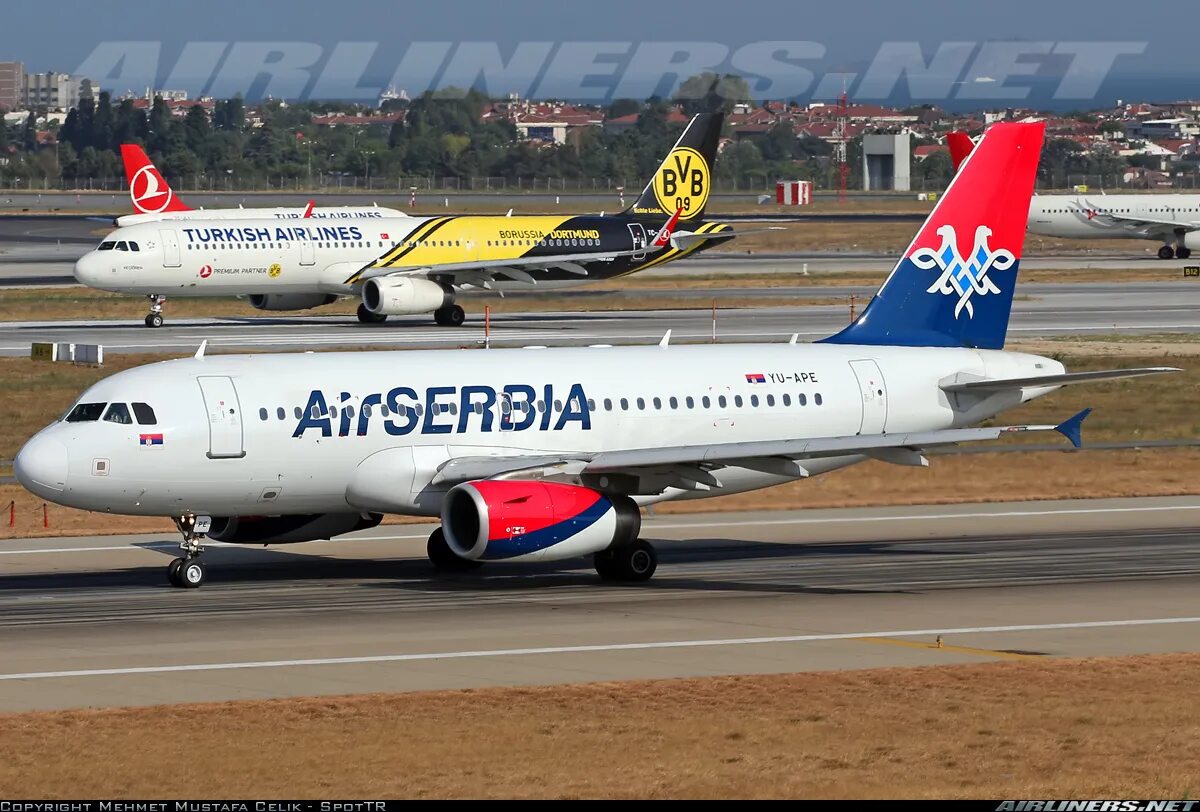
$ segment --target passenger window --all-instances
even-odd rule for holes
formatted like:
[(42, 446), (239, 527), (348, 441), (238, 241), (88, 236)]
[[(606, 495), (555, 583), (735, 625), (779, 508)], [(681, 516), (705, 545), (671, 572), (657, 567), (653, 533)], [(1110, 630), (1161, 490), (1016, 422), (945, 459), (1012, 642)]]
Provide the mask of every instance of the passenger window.
[(702, 401), (703, 408), (707, 409), (711, 407), (711, 401), (709, 396), (703, 396)]
[(596, 411), (596, 400), (589, 398), (587, 401), (589, 411)]
[(782, 402), (785, 407), (789, 407), (791, 404), (791, 398), (790, 394), (784, 394), (782, 397)]
[(605, 411), (611, 411), (613, 406), (612, 400), (606, 397), (603, 402)]
[(554, 400), (554, 411), (560, 414), (563, 410), (563, 405), (561, 400)]
[(688, 409), (693, 409), (695, 405), (693, 396), (687, 396), (685, 401)]
[(111, 422), (125, 425), (132, 424), (133, 421), (128, 408), (125, 403), (112, 403), (105, 414), (103, 419), (107, 422)]
[(343, 410), (345, 416), (349, 418), (353, 418), (355, 411), (353, 406), (345, 406)]
[(678, 401), (676, 397), (672, 396), (669, 400), (670, 408), (674, 410), (678, 408)]
[(653, 399), (653, 404), (655, 409), (658, 410), (662, 408), (662, 401), (658, 396)]
[(98, 421), (105, 408), (106, 403), (79, 403), (69, 412), (65, 419), (66, 422), (91, 422)]
[(156, 425), (157, 423), (155, 412), (148, 404), (139, 402), (133, 402), (132, 408), (137, 421), (140, 425)]
[(259, 412), (260, 420), (264, 422), (268, 420), (268, 412), (266, 408), (260, 408)]
[(718, 403), (721, 408), (726, 408), (728, 403), (726, 396), (718, 396)]
[(294, 415), (297, 420), (301, 419), (303, 414), (302, 408), (298, 406), (294, 406)]
[(775, 404), (775, 398), (773, 394), (766, 395), (766, 403), (768, 407), (773, 407)]
[(820, 406), (824, 403), (821, 395), (822, 394), (818, 393), (814, 395), (814, 402), (816, 406)]
[(736, 407), (740, 409), (743, 405), (743, 400), (742, 396), (738, 395), (739, 396), (735, 396), (734, 401)]
[(620, 405), (622, 410), (629, 410), (629, 403), (627, 398), (620, 398)]
[(644, 398), (640, 397), (636, 398), (636, 403), (639, 410), (644, 410), (646, 405)]
[(807, 397), (804, 393), (799, 394), (797, 399), (798, 405), (803, 407), (807, 405)]

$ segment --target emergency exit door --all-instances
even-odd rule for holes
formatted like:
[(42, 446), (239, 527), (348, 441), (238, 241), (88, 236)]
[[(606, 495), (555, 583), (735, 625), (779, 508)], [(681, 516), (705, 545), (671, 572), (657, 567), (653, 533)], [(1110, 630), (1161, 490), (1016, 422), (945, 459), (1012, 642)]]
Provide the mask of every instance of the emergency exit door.
[(222, 376), (198, 377), (198, 380), (208, 417), (210, 442), (208, 454), (209, 458), (240, 458), (245, 456), (243, 445), (243, 423), (240, 405), (235, 387), (231, 378)]
[(160, 234), (162, 241), (164, 253), (164, 266), (169, 268), (176, 267), (181, 267), (181, 255), (178, 234), (174, 229), (161, 229)]
[(877, 363), (872, 360), (855, 360), (849, 362), (858, 382), (862, 401), (862, 415), (859, 434), (880, 434), (886, 432), (887, 404), (887, 392), (885, 383)]

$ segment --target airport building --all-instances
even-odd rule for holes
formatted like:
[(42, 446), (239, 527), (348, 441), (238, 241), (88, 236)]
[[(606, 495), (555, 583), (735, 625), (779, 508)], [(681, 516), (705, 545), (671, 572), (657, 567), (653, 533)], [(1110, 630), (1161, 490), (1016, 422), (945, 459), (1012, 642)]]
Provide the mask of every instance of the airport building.
[(61, 73), (49, 72), (48, 73), (26, 74), (24, 84), (24, 105), (30, 108), (45, 108), (66, 110), (77, 106), (80, 100), (93, 97), (93, 85), (90, 79)]
[(906, 131), (898, 134), (864, 134), (862, 150), (863, 160), (862, 174), (864, 191), (910, 191), (910, 166), (911, 162), (910, 133)]

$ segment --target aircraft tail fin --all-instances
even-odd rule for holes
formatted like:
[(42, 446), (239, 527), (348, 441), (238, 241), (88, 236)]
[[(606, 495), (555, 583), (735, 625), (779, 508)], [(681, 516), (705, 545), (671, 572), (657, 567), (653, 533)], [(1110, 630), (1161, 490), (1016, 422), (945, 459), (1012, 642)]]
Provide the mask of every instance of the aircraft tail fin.
[(724, 117), (724, 113), (702, 113), (694, 116), (674, 146), (658, 168), (636, 202), (626, 212), (629, 216), (657, 220), (668, 220), (678, 211), (680, 221), (685, 223), (702, 219), (712, 186), (714, 165)]
[(951, 131), (946, 138), (954, 170), (956, 173), (975, 146), (975, 143), (965, 131)]
[(990, 128), (968, 158), (867, 308), (852, 325), (824, 341), (845, 344), (954, 347), (1001, 349), (1004, 344), (1045, 127), (1043, 122), (1031, 123), (999, 123)]
[(159, 214), (170, 212), (192, 211), (192, 209), (181, 201), (155, 166), (141, 146), (134, 144), (121, 144), (121, 153), (131, 200), (134, 212), (138, 214)]

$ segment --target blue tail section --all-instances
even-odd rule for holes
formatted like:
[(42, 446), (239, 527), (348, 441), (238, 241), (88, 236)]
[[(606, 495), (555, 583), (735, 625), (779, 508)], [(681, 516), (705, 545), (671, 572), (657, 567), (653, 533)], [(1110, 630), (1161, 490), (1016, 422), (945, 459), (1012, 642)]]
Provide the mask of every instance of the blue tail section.
[(965, 162), (909, 247), (859, 319), (825, 342), (847, 344), (945, 347), (1003, 348), (1044, 132), (1043, 123), (1002, 123), (992, 126)]

